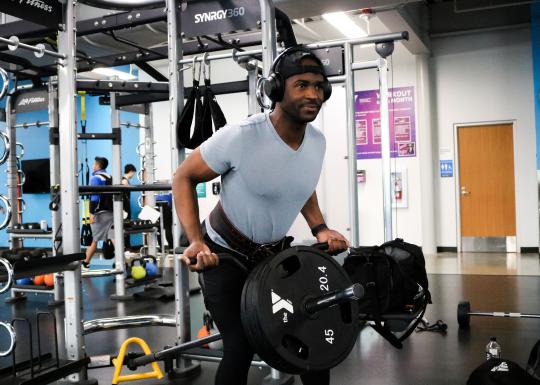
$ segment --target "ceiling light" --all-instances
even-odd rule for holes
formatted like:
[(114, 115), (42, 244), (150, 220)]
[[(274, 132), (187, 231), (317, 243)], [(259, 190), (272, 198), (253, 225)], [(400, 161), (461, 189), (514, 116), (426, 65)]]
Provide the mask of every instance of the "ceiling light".
[(332, 13), (327, 13), (322, 15), (323, 19), (327, 21), (334, 27), (339, 30), (342, 34), (349, 38), (356, 38), (363, 37), (367, 36), (367, 33), (351, 19), (348, 15), (343, 12), (336, 12)]
[(99, 74), (104, 76), (111, 77), (115, 77), (121, 80), (133, 80), (137, 78), (133, 75), (127, 72), (117, 70), (113, 68), (94, 68), (91, 72)]

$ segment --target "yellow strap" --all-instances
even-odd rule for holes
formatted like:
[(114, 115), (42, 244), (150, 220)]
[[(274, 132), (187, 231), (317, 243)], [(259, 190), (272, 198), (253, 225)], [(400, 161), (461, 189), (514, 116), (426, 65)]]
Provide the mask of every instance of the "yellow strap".
[(84, 91), (80, 91), (78, 92), (81, 97), (81, 120), (84, 121), (86, 120), (86, 113), (85, 100), (85, 96), (86, 92)]
[(153, 378), (162, 379), (164, 376), (156, 361), (151, 363), (153, 370), (152, 372), (139, 373), (120, 376), (126, 352), (127, 346), (133, 343), (138, 344), (146, 355), (151, 354), (151, 351), (146, 342), (140, 338), (136, 337), (133, 337), (126, 340), (122, 345), (116, 359), (113, 359), (113, 364), (115, 368), (113, 378), (111, 384), (116, 385), (121, 382)]

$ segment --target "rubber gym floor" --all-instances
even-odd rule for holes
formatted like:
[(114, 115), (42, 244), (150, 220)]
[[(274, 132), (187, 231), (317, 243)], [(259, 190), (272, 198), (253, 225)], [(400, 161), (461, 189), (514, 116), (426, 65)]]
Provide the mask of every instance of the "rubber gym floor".
[[(440, 319), (448, 324), (447, 335), (431, 332), (415, 333), (406, 341), (402, 350), (396, 350), (370, 327), (363, 327), (353, 350), (347, 359), (331, 372), (331, 384), (394, 385), (445, 385), (464, 384), (472, 370), (483, 362), (485, 346), (491, 336), (496, 336), (502, 347), (502, 356), (525, 367), (531, 347), (540, 337), (540, 321), (533, 319), (520, 319), (476, 317), (471, 319), (471, 328), (463, 330), (457, 327), (456, 310), (458, 302), (463, 299), (471, 300), (472, 310), (518, 312), (532, 314), (540, 313), (540, 302), (537, 297), (540, 290), (540, 276), (495, 275), (429, 274), (430, 286), (434, 303), (428, 307), (426, 317), (431, 324)], [(114, 291), (114, 283), (111, 277), (83, 279), (84, 311), (83, 320), (110, 316), (144, 314), (174, 314), (174, 301), (165, 302), (149, 300), (139, 300), (116, 302), (109, 299), (109, 295)], [(122, 342), (129, 337), (138, 336), (146, 340), (152, 350), (158, 350), (174, 341), (175, 329), (165, 327), (151, 327), (95, 333), (86, 337), (86, 349), (90, 356), (109, 354), (116, 355)], [(10, 320), (16, 317), (27, 317), (34, 323), (36, 311), (49, 311), (47, 304), (49, 296), (30, 294), (27, 301), (13, 305), (3, 304), (6, 294), (0, 296), (0, 320)], [(202, 363), (202, 372), (198, 377), (187, 380), (136, 380), (135, 384), (161, 384), (168, 383), (202, 385), (212, 385), (217, 363)], [(201, 294), (194, 294), (191, 298), (192, 336), (201, 325), (203, 308)], [(114, 368), (103, 368), (89, 371), (89, 376), (99, 380), (99, 384), (110, 384)], [(268, 373), (268, 369), (251, 368), (249, 384), (258, 385)], [(62, 340), (64, 311), (62, 306), (53, 311), (57, 318), (61, 351), (64, 344)], [(47, 351), (51, 346), (48, 340), (52, 337), (52, 326), (45, 324), (46, 334), (42, 338), (42, 350)], [(28, 345), (27, 338), (21, 333), (18, 337), (21, 360), (28, 353), (23, 351)], [(11, 357), (0, 358), (0, 369), (11, 365)], [(0, 347), (5, 347), (5, 335), (1, 334), (0, 339)], [(538, 257), (530, 256), (532, 263), (538, 264)], [(36, 338), (34, 334), (33, 350), (37, 354)], [(295, 383), (299, 384), (300, 380), (296, 378)]]

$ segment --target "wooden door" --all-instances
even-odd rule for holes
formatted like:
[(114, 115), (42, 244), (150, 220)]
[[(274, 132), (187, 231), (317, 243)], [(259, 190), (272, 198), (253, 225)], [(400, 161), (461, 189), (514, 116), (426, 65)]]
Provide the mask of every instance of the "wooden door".
[(503, 237), (516, 235), (515, 212), (514, 156), (513, 147), (513, 124), (491, 125), (463, 127), (458, 128), (459, 164), (461, 223), (461, 237)]

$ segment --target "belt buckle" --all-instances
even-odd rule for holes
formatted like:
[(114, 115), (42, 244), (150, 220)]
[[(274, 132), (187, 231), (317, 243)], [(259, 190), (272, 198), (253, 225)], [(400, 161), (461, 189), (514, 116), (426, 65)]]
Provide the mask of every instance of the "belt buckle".
[(263, 244), (259, 244), (253, 253), (253, 259), (254, 261), (258, 261), (275, 254), (271, 249), (276, 244), (274, 243), (267, 243)]

